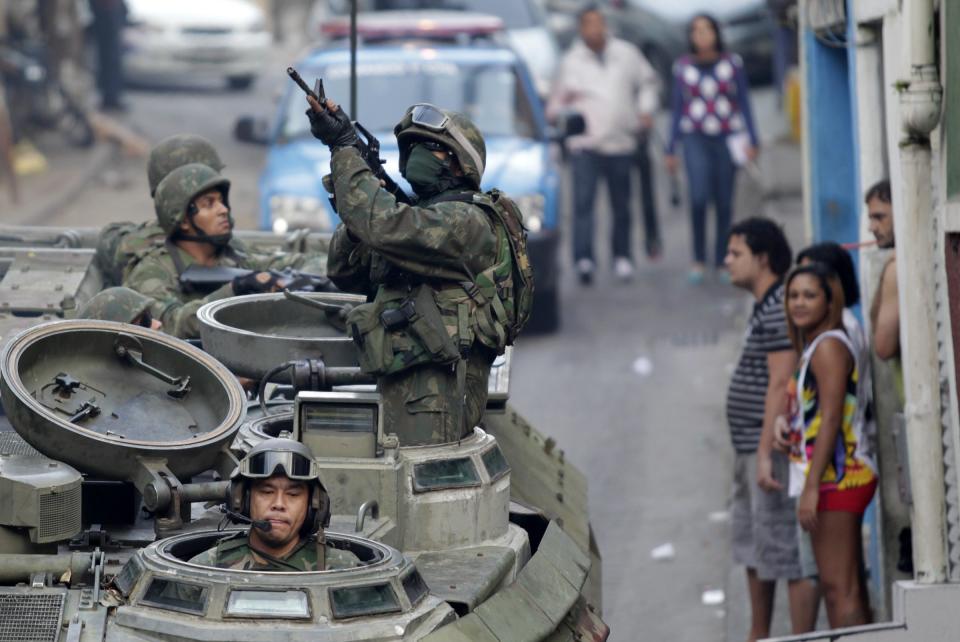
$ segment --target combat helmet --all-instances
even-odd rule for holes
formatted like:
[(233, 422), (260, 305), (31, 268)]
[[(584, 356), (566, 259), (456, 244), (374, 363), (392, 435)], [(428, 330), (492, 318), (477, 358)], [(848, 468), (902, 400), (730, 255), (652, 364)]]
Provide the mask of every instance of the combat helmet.
[(442, 109), (426, 103), (420, 103), (410, 107), (393, 130), (398, 142), (400, 156), (399, 163), (400, 171), (404, 172), (411, 147), (418, 141), (425, 140), (436, 141), (451, 150), (456, 157), (466, 177), (473, 185), (474, 189), (479, 190), (485, 167), (486, 157), (485, 143), (479, 130), (471, 120), (461, 113)]
[(177, 168), (192, 163), (198, 163), (206, 165), (218, 173), (222, 171), (225, 166), (216, 150), (211, 142), (205, 138), (194, 134), (177, 134), (160, 141), (150, 152), (147, 167), (147, 172), (151, 198), (155, 196), (159, 183), (171, 172)]
[(124, 323), (132, 323), (150, 309), (152, 299), (126, 287), (111, 287), (98, 293), (80, 307), (77, 314), (78, 318), (112, 321)]
[[(197, 196), (214, 189), (219, 189), (223, 196), (224, 204), (229, 208), (229, 197), (230, 181), (208, 166), (198, 163), (191, 163), (174, 169), (159, 183), (154, 200), (155, 211), (160, 226), (168, 237), (173, 236), (190, 212), (192, 203)], [(180, 238), (210, 242), (216, 245), (224, 245), (232, 238), (230, 233), (222, 235), (200, 235)], [(232, 215), (230, 215), (231, 229), (233, 225)]]
[(308, 502), (308, 511), (300, 531), (301, 536), (306, 537), (317, 533), (328, 526), (330, 521), (330, 503), (328, 494), (319, 476), (319, 468), (310, 450), (306, 445), (284, 436), (289, 433), (281, 433), (281, 437), (268, 439), (253, 447), (232, 473), (228, 494), (229, 510), (244, 520), (250, 520), (250, 488), (252, 480), (268, 478), (276, 474), (282, 474), (288, 478), (307, 482), (310, 487), (310, 496)]

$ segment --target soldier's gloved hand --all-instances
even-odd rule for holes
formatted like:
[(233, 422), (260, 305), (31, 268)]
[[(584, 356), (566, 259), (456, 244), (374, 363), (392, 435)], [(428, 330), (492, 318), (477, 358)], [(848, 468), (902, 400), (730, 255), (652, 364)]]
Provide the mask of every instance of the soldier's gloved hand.
[(303, 273), (298, 273), (285, 278), (285, 287), (292, 291), (313, 292), (340, 292), (326, 276)]
[(331, 152), (339, 148), (353, 146), (358, 142), (357, 133), (349, 117), (340, 106), (328, 99), (323, 107), (311, 97), (309, 100), (311, 107), (306, 112), (311, 124), (311, 133), (330, 148)]
[(282, 289), (281, 275), (268, 271), (261, 271), (235, 277), (232, 281), (232, 289), (236, 295), (241, 295), (272, 292)]

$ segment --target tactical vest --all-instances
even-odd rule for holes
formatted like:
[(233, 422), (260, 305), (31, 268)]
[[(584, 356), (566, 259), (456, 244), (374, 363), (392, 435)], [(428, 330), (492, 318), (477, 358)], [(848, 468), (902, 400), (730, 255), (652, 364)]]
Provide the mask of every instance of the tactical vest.
[(435, 202), (458, 201), (472, 203), (482, 208), (490, 216), (497, 238), (495, 263), (478, 274), (470, 274), (465, 265), (461, 281), (440, 280), (381, 285), (372, 302), (358, 306), (347, 315), (347, 326), (359, 350), (360, 364), (365, 372), (378, 376), (395, 374), (424, 363), (452, 364), (465, 357), (477, 342), (500, 355), (513, 342), (531, 315), (533, 291), (533, 274), (526, 246), (526, 232), (522, 224), (522, 214), (510, 199), (497, 190), (486, 193), (455, 194)]

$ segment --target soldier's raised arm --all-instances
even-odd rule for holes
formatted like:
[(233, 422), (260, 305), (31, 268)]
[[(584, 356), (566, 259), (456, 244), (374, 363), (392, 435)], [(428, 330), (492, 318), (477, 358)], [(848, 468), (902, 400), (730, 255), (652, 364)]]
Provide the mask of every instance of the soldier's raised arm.
[(340, 107), (329, 101), (324, 109), (313, 103), (308, 113), (313, 134), (330, 147), (333, 185), (341, 219), (352, 237), (408, 271), (434, 277), (458, 279), (465, 271), (478, 272), (489, 267), (496, 253), (496, 231), (487, 214), (472, 202), (472, 194), (479, 191), (485, 163), (485, 144), (479, 131), (471, 121), (459, 113), (446, 111), (424, 103), (411, 106), (394, 129), (400, 151), (400, 171), (410, 184), (419, 199), (417, 206), (401, 203), (382, 184), (358, 150), (356, 133), (349, 118)]
[(440, 201), (428, 206), (415, 206), (399, 203), (379, 182), (353, 148), (342, 148), (335, 153), (332, 160), (335, 190), (341, 219), (350, 232), (361, 242), (382, 253), (389, 259), (406, 261), (412, 265), (428, 262), (432, 270), (444, 267), (462, 274), (464, 263), (475, 273), (487, 267), (496, 248), (496, 235), (490, 219), (482, 209), (466, 202)]

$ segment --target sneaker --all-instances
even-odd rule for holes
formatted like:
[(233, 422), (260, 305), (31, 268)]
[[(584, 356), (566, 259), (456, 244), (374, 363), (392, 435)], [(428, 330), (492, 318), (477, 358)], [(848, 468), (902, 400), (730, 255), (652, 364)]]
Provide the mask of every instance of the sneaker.
[(616, 257), (614, 264), (614, 273), (617, 279), (623, 282), (627, 282), (631, 280), (634, 274), (634, 267), (632, 262), (627, 257)]
[(704, 271), (702, 267), (697, 266), (690, 269), (687, 275), (687, 281), (692, 285), (699, 285), (703, 283), (705, 276)]
[(581, 258), (576, 263), (576, 268), (581, 285), (589, 285), (592, 283), (594, 268), (595, 268), (594, 263), (591, 259), (585, 258)]

